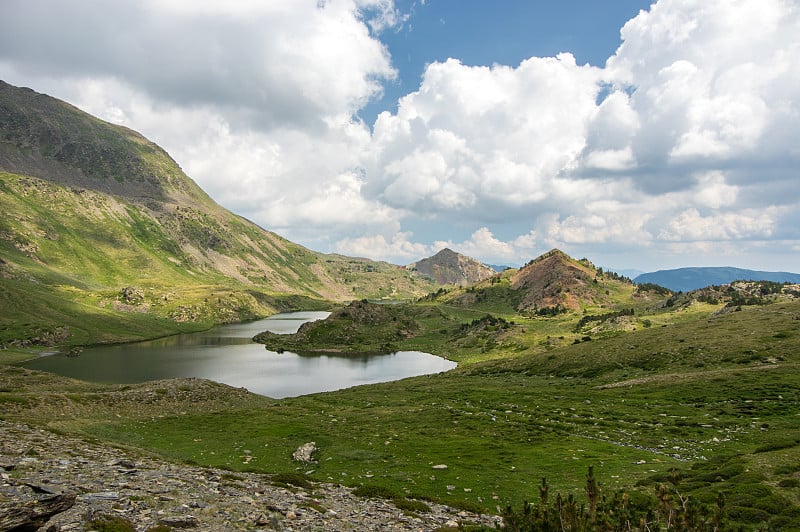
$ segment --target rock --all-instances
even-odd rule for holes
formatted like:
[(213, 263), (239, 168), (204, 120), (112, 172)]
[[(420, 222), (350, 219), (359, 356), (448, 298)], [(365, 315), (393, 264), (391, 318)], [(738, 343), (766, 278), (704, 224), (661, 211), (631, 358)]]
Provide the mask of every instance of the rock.
[(313, 453), (317, 451), (316, 447), (315, 442), (309, 442), (304, 444), (295, 451), (292, 456), (293, 460), (302, 462), (307, 463), (316, 463), (313, 457)]
[(81, 496), (81, 499), (88, 501), (115, 501), (120, 498), (118, 492), (100, 492), (98, 493), (88, 493)]
[(184, 516), (179, 516), (163, 518), (158, 521), (162, 525), (171, 527), (176, 528), (195, 528), (199, 526), (199, 521), (195, 516), (189, 515)]
[(3, 500), (0, 504), (0, 530), (36, 530), (46, 524), (52, 516), (64, 512), (74, 505), (76, 497), (75, 493), (57, 494), (47, 494), (36, 496), (30, 496), (33, 494), (24, 494), (21, 490), (11, 494), (5, 491), (3, 499), (9, 496), (9, 500)]
[(121, 292), (121, 299), (125, 302), (131, 304), (136, 304), (141, 303), (144, 299), (144, 292), (142, 288), (129, 286), (122, 289)]
[(443, 464), (438, 464), (431, 467), (434, 469), (447, 469), (448, 467), (447, 465)]
[[(471, 525), (495, 528), (500, 524), (496, 517), (465, 512), (455, 517), (457, 510), (430, 502), (430, 511), (420, 512), (411, 518), (387, 501), (361, 498), (352, 494), (352, 488), (336, 484), (314, 483), (313, 490), (290, 489), (270, 483), (268, 474), (226, 471), (170, 462), (150, 454), (110, 447), (76, 437), (35, 429), (23, 424), (0, 420), (0, 462), (5, 470), (14, 470), (0, 482), (0, 513), (7, 521), (0, 521), (0, 531), (13, 529), (11, 518), (28, 511), (26, 518), (36, 522), (27, 528), (68, 532), (85, 530), (93, 516), (112, 516), (129, 523), (137, 530), (149, 530), (158, 526), (207, 532), (221, 530), (322, 530), (333, 532), (351, 532), (355, 530), (410, 530), (425, 532), (441, 529), (448, 521), (457, 519), (462, 526)], [(301, 447), (306, 457), (314, 453), (316, 444), (310, 443)], [(48, 504), (55, 512), (61, 507), (63, 511), (50, 515), (42, 511)], [(24, 501), (44, 501), (36, 505)], [(74, 491), (83, 495), (65, 495)]]

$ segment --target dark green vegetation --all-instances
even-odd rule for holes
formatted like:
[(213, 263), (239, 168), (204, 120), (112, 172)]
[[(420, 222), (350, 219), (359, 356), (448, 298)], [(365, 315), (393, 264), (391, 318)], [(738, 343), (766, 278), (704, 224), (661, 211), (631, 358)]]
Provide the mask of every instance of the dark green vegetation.
[[(122, 517), (116, 516), (103, 516), (93, 519), (87, 523), (88, 529), (98, 532), (136, 532), (136, 527), (128, 520)], [(159, 525), (150, 528), (145, 532), (169, 532), (173, 530), (172, 528), (164, 525)]]
[(261, 343), (265, 343), (267, 348), (279, 351), (288, 350), (306, 352), (349, 352), (353, 353), (397, 351), (397, 342), (416, 335), (421, 331), (421, 324), (414, 318), (420, 314), (419, 308), (406, 305), (385, 305), (370, 303), (366, 299), (353, 302), (343, 308), (335, 309), (328, 319), (303, 324), (296, 334), (290, 335), (262, 332), (253, 339)]

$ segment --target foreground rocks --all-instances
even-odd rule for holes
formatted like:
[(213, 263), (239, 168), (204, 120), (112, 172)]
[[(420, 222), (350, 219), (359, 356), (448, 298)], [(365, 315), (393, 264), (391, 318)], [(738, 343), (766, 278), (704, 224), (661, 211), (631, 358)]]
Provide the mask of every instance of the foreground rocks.
[(18, 424), (0, 421), (0, 517), (10, 519), (0, 530), (43, 530), (59, 532), (88, 530), (90, 521), (117, 518), (128, 520), (139, 532), (160, 526), (159, 530), (186, 529), (202, 531), (233, 530), (333, 531), (434, 530), (466, 524), (498, 525), (495, 517), (470, 514), (430, 503), (431, 512), (415, 513), (401, 511), (389, 501), (356, 497), (349, 488), (332, 484), (315, 484), (306, 489), (273, 483), (269, 475), (233, 472), (172, 463), (156, 457), (103, 445)]

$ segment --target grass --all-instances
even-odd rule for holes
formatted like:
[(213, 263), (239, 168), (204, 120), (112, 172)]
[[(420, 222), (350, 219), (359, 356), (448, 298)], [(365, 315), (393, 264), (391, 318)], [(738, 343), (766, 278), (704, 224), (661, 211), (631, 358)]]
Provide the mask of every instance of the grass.
[[(99, 385), (83, 392), (83, 402), (71, 404), (75, 419), (39, 418), (64, 430), (79, 430), (98, 438), (151, 449), (175, 459), (237, 471), (296, 471), (309, 481), (332, 481), (412, 498), (491, 510), (535, 499), (542, 476), (555, 492), (581, 494), (586, 469), (591, 465), (604, 492), (625, 489), (652, 495), (656, 485), (673, 467), (683, 472), (686, 491), (704, 500), (724, 490), (739, 522), (754, 526), (763, 513), (745, 510), (749, 491), (762, 493), (753, 503), (765, 508), (783, 503), (790, 509), (798, 506), (798, 490), (790, 480), (800, 465), (800, 335), (777, 333), (792, 330), (800, 314), (800, 303), (758, 306), (715, 318), (682, 322), (482, 363), (465, 364), (449, 373), (282, 400), (219, 397), (214, 405), (198, 400), (195, 391), (161, 395), (153, 405), (105, 406), (108, 397)], [(46, 389), (60, 389), (54, 385), (31, 386), (32, 373), (22, 387), (7, 386), (0, 395), (19, 402), (30, 392), (57, 412), (63, 397), (48, 399)], [(319, 461), (311, 474), (290, 459), (293, 451), (307, 441), (316, 441)], [(17, 402), (17, 415), (31, 420), (32, 412)], [(110, 410), (122, 415), (121, 419), (106, 415)]]
[[(386, 298), (409, 298), (424, 294), (433, 286), (430, 281), (390, 264), (316, 253), (266, 231), (218, 207), (176, 168), (160, 168), (168, 164), (151, 145), (131, 147), (136, 154), (143, 148), (141, 168), (152, 168), (170, 185), (161, 190), (188, 189), (179, 206), (162, 198), (147, 203), (0, 171), (0, 325), (0, 345), (16, 340), (26, 345), (84, 345), (135, 340), (204, 329), (214, 324), (253, 319), (291, 308), (316, 308), (330, 301), (365, 297)], [(132, 304), (120, 296), (126, 286), (143, 290), (144, 300)], [(66, 326), (67, 339), (40, 338)], [(87, 127), (101, 127), (90, 120)], [(123, 141), (133, 143), (137, 136)]]

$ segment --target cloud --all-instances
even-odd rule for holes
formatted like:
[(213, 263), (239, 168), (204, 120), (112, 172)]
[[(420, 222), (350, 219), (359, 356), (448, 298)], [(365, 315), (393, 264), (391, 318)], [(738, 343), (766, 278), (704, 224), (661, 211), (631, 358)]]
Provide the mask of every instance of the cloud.
[(391, 0), (208, 1), (5, 0), (0, 25), (0, 78), (64, 98), (101, 117), (135, 128), (165, 147), (193, 178), (222, 204), (268, 228), (317, 249), (337, 251), (407, 263), (433, 253), (444, 244), (488, 262), (520, 264), (555, 245), (575, 254), (640, 261), (626, 266), (647, 268), (641, 249), (661, 261), (718, 253), (745, 258), (747, 252), (765, 254), (798, 247), (800, 198), (796, 193), (800, 130), (800, 6), (785, 0), (659, 0), (621, 28), (622, 44), (602, 68), (578, 64), (570, 53), (526, 59), (517, 65), (470, 66), (455, 58), (429, 64), (417, 90), (399, 99), (395, 112), (382, 112), (372, 125), (353, 117), (397, 75), (380, 35), (408, 21)]
[(388, 237), (379, 234), (339, 240), (335, 246), (336, 252), (352, 255), (373, 257), (405, 264), (430, 256), (445, 248), (449, 248), (461, 253), (489, 263), (501, 264), (516, 263), (518, 257), (536, 248), (536, 237), (534, 233), (519, 236), (511, 242), (500, 241), (487, 227), (481, 227), (472, 233), (469, 238), (463, 241), (440, 240), (427, 244), (413, 241), (413, 232), (397, 232)]
[(703, 216), (697, 209), (691, 208), (682, 212), (673, 220), (669, 222), (659, 235), (660, 239), (671, 241), (707, 241), (744, 239), (769, 237), (772, 233), (774, 225), (774, 209), (769, 209), (765, 212), (744, 210), (734, 213), (722, 213)]
[(607, 74), (617, 86), (627, 86), (634, 91), (630, 99), (631, 108), (641, 119), (641, 129), (632, 138), (635, 158), (643, 165), (660, 165), (668, 168), (686, 164), (719, 164), (762, 159), (765, 151), (781, 155), (775, 164), (787, 164), (788, 139), (799, 131), (796, 119), (800, 87), (796, 82), (800, 73), (796, 52), (800, 43), (800, 14), (796, 5), (779, 0), (756, 2), (741, 0), (732, 2), (718, 1), (677, 0), (659, 2), (627, 23), (622, 30), (623, 43), (607, 64)]
[(463, 254), (474, 257), (480, 257), (484, 260), (494, 262), (515, 261), (519, 254), (519, 251), (513, 243), (504, 242), (496, 238), (494, 234), (486, 227), (481, 227), (473, 233), (469, 239), (460, 243), (456, 243), (449, 241), (439, 241), (434, 243), (434, 247), (438, 250), (447, 247), (455, 250)]
[(223, 110), (232, 126), (264, 130), (276, 127), (324, 128), (324, 120), (342, 113), (352, 114), (382, 91), (381, 81), (395, 76), (386, 47), (372, 36), (358, 9), (362, 7), (383, 6), (389, 14), (390, 3), (342, 0), (318, 3), (310, 0), (291, 2), (112, 2), (88, 0), (66, 3), (56, 0), (7, 0), (3, 9), (15, 16), (0, 18), (0, 59), (11, 60), (26, 74), (75, 79), (115, 79), (154, 100), (182, 107), (212, 106)]
[(343, 239), (337, 242), (334, 247), (337, 252), (350, 256), (367, 257), (379, 260), (385, 260), (402, 264), (408, 264), (431, 254), (431, 246), (420, 243), (410, 242), (411, 232), (395, 232), (389, 239), (383, 235), (374, 235)]
[[(800, 155), (795, 140), (800, 134), (800, 8), (790, 2), (662, 0), (626, 24), (622, 31), (624, 42), (603, 68), (577, 65), (569, 53), (553, 58), (531, 58), (516, 66), (467, 66), (454, 59), (429, 65), (418, 91), (401, 98), (396, 114), (382, 113), (375, 124), (364, 194), (393, 207), (462, 226), (470, 223), (486, 232), (502, 227), (505, 234), (537, 234), (539, 246), (595, 247), (599, 244), (621, 250), (680, 242), (770, 239), (775, 234), (789, 234), (786, 212), (800, 207), (798, 195), (786, 196)], [(519, 251), (510, 239), (480, 245), (477, 237), (461, 245), (485, 256), (504, 256), (500, 249)]]
[(429, 214), (445, 211), (448, 215), (484, 219), (486, 200), (520, 205), (541, 202), (553, 192), (553, 180), (574, 162), (585, 144), (586, 124), (594, 110), (599, 72), (596, 68), (578, 66), (571, 55), (563, 54), (556, 58), (532, 58), (513, 68), (505, 66), (481, 67), (466, 66), (454, 59), (429, 65), (419, 90), (402, 98), (396, 114), (382, 113), (377, 119), (373, 133), (372, 158), (366, 166), (369, 178), (365, 193), (396, 207)]
[(404, 20), (390, 0), (315, 0), (248, 2), (184, 1), (111, 2), (82, 0), (68, 4), (55, 0), (8, 0), (2, 10), (15, 16), (0, 18), (0, 77), (15, 83), (18, 78), (36, 88), (72, 102), (92, 114), (135, 128), (164, 147), (207, 192), (226, 207), (290, 238), (321, 247), (359, 226), (398, 226), (391, 208), (361, 196), (363, 177), (356, 171), (370, 142), (370, 130), (353, 115), (382, 92), (382, 82), (396, 77), (388, 52), (376, 34)]

